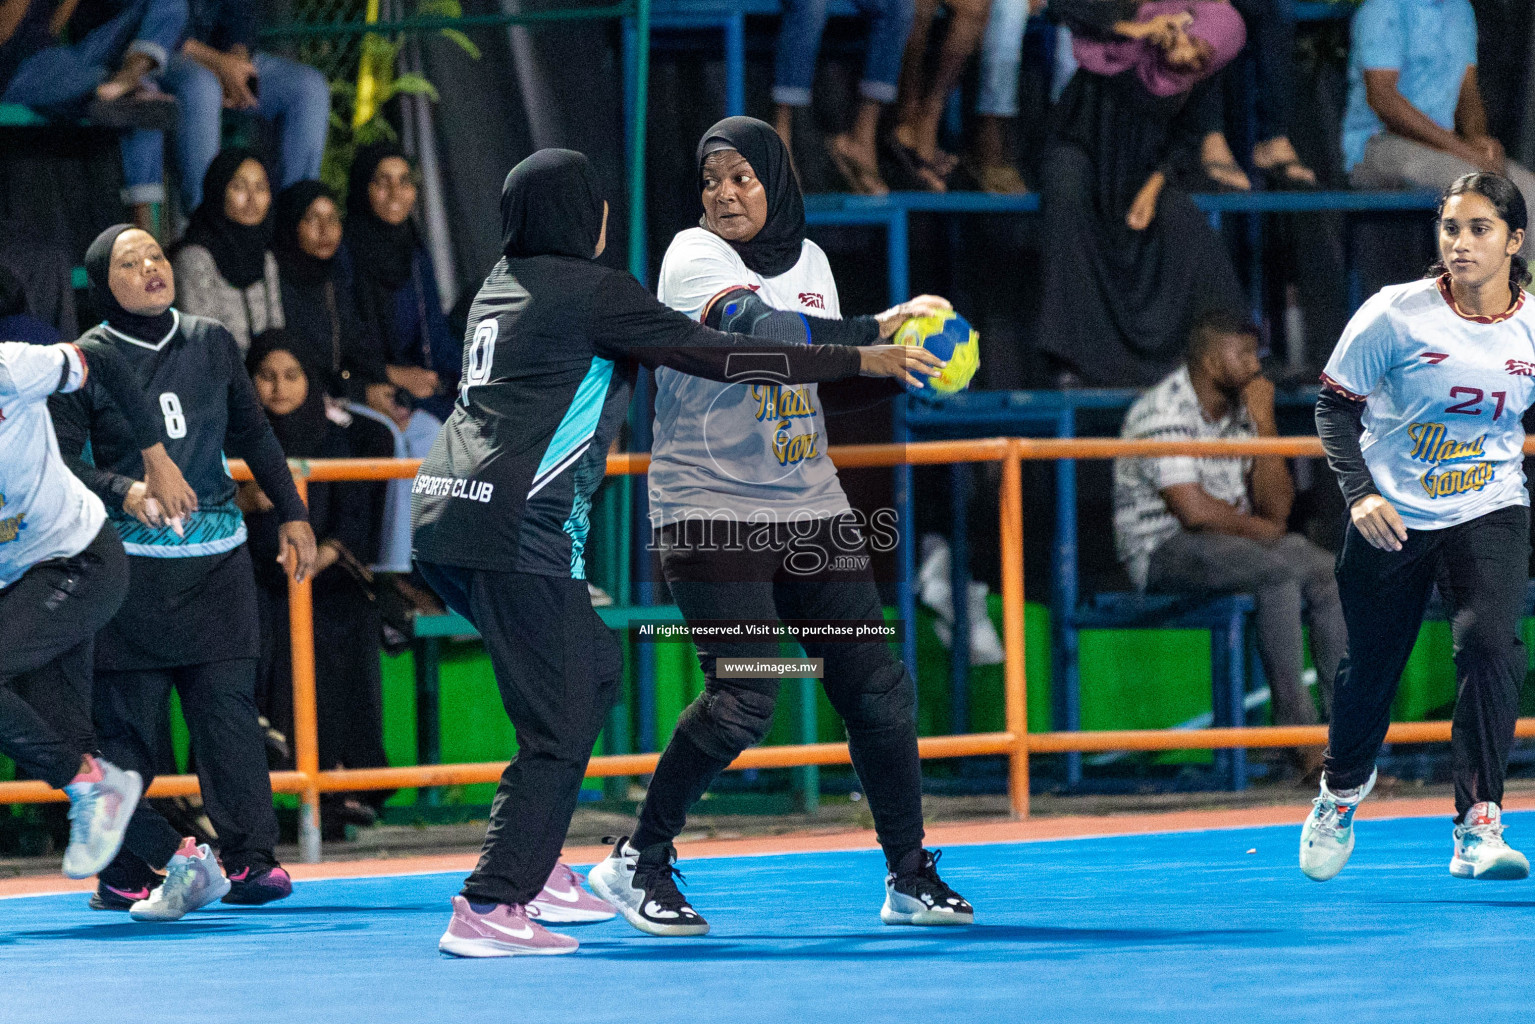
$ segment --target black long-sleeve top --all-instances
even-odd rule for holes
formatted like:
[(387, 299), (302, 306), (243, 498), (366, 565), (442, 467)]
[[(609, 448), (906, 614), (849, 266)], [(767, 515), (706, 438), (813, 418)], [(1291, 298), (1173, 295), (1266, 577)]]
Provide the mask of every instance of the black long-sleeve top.
[[(160, 557), (186, 557), (228, 550), (244, 540), (244, 522), (233, 502), (236, 486), (225, 465), (225, 456), (244, 458), (261, 488), (272, 500), (284, 522), (308, 519), (281, 448), (267, 422), (232, 335), (218, 322), (175, 312), (172, 329), (154, 344), (135, 339), (102, 324), (86, 332), (80, 341), (111, 347), (129, 366), (160, 415), (159, 438), (199, 498), (199, 507), (179, 538), (169, 527), (151, 530), (126, 513), (121, 506), (130, 487), (143, 476), (142, 456), (122, 411), (99, 381), (90, 380), (79, 391), (50, 398), (50, 408), (62, 455), (89, 488), (101, 497), (130, 554), (154, 553)], [(90, 462), (83, 457), (87, 442), (91, 448)]]
[(715, 331), (663, 306), (630, 276), (582, 258), (554, 254), (501, 259), (486, 279), (470, 311), (460, 398), (414, 482), (412, 505), (414, 552), (421, 559), (453, 566), (582, 578), (590, 501), (604, 477), (606, 452), (626, 413), (638, 365), (670, 367), (715, 380), (771, 379), (775, 383), (809, 383), (857, 376), (861, 363), (856, 347), (777, 342)]
[(1380, 494), (1368, 469), (1361, 449), (1363, 401), (1343, 394), (1324, 383), (1319, 394), (1315, 414), (1316, 426), (1328, 461), (1335, 474), (1348, 508), (1367, 495)]

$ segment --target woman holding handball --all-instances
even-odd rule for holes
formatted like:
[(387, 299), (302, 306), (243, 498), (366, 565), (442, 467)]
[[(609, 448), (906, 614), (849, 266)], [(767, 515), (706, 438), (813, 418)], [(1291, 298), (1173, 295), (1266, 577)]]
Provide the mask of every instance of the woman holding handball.
[(1440, 202), (1437, 277), (1382, 289), (1355, 314), (1326, 367), (1316, 413), (1319, 433), (1349, 505), (1351, 521), (1336, 568), (1350, 648), (1337, 676), (1322, 789), (1302, 830), (1299, 862), (1304, 873), (1319, 882), (1337, 875), (1353, 852), (1353, 813), (1376, 782), (1375, 760), (1388, 728), (1391, 704), (1435, 583), (1450, 607), (1458, 685), (1452, 737), (1456, 814), (1451, 875), (1468, 879), (1522, 879), (1529, 874), (1528, 860), (1504, 841), (1499, 809), (1527, 658), (1516, 631), (1529, 575), (1529, 498), (1522, 469), (1522, 414), (1535, 400), (1535, 316), (1522, 286), (1529, 280), (1525, 261), (1517, 255), (1527, 232), (1527, 205), (1515, 185), (1501, 176), (1477, 172), (1457, 179)]
[[(664, 367), (657, 370), (655, 438), (649, 474), (651, 513), (665, 579), (689, 625), (790, 621), (883, 622), (883, 608), (869, 564), (862, 519), (851, 509), (826, 450), (825, 419), (816, 385), (792, 387), (761, 374), (723, 383)], [(841, 320), (837, 290), (824, 252), (806, 237), (803, 201), (785, 146), (770, 125), (748, 117), (730, 117), (708, 130), (696, 152), (704, 218), (673, 238), (660, 271), (661, 301), (710, 327), (807, 342), (866, 346), (891, 337), (910, 318), (949, 310), (948, 301), (927, 295), (874, 316)], [(694, 633), (706, 689), (683, 713), (651, 781), (633, 838), (624, 837), (588, 877), (593, 888), (640, 930), (662, 936), (705, 935), (710, 927), (676, 886), (673, 841), (685, 825), (687, 811), (740, 752), (764, 739), (772, 723), (779, 679), (731, 677), (718, 670), (719, 658), (778, 658), (779, 640), (704, 639)], [(887, 924), (970, 924), (973, 907), (942, 881), (924, 839), (913, 680), (882, 639), (803, 643), (808, 657), (824, 659), (824, 690), (846, 725), (853, 764), (867, 796), (889, 871), (881, 917)], [(916, 391), (924, 385), (907, 373), (905, 383)]]

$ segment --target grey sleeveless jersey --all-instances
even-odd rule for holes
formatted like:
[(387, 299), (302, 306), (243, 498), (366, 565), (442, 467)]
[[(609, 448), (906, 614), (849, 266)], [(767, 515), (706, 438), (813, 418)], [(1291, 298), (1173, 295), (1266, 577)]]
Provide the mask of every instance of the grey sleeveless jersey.
[[(723, 384), (662, 367), (655, 372), (657, 388), (653, 451), (648, 480), (652, 523), (655, 527), (691, 519), (778, 522), (834, 517), (850, 509), (833, 464), (828, 456), (825, 424), (816, 385)], [(701, 321), (714, 297), (738, 288), (751, 288), (772, 308), (797, 311), (809, 316), (840, 318), (837, 290), (825, 254), (815, 243), (805, 240), (799, 262), (784, 274), (764, 279), (749, 269), (726, 241), (700, 227), (679, 232), (669, 247), (661, 269), (659, 299), (668, 306)]]

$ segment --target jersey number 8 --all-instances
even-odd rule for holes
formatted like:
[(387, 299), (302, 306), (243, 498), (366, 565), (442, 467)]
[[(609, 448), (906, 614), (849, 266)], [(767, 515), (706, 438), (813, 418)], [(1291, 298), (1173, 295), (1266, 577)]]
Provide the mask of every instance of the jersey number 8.
[(159, 397), (159, 403), (164, 417), (166, 433), (169, 438), (174, 439), (185, 438), (187, 431), (186, 420), (178, 396), (172, 392), (164, 392)]

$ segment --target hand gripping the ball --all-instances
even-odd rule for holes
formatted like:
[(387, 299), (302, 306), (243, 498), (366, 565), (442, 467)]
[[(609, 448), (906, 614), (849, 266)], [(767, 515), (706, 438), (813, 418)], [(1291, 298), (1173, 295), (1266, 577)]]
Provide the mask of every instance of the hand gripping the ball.
[(860, 359), (860, 375), (872, 377), (888, 377), (898, 379), (912, 389), (921, 389), (925, 387), (917, 373), (930, 378), (942, 372), (944, 361), (925, 348), (894, 345), (863, 346), (857, 349)]

